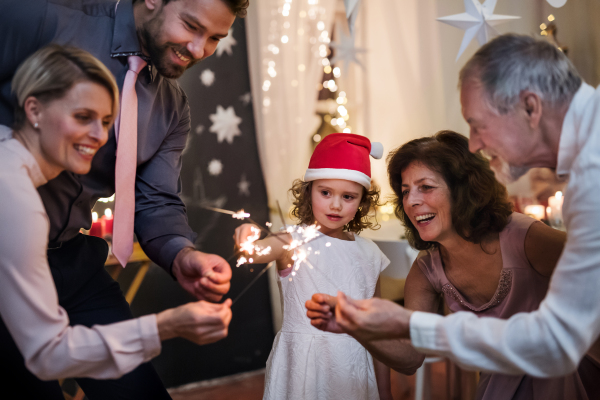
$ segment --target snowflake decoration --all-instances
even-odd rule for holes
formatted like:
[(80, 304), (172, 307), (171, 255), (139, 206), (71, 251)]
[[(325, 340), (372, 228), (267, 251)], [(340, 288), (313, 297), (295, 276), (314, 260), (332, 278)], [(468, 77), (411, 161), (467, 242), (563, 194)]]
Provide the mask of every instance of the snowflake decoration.
[(237, 42), (233, 36), (233, 28), (230, 28), (227, 36), (219, 41), (219, 43), (217, 47), (216, 52), (217, 57), (221, 57), (225, 51), (228, 55), (232, 55), (233, 52), (232, 47), (237, 44)]
[(252, 101), (252, 97), (251, 92), (248, 92), (240, 96), (239, 97), (240, 101), (242, 101), (243, 105), (246, 106)]
[(201, 135), (203, 132), (205, 128), (203, 125), (197, 125), (196, 129), (195, 127), (195, 132), (197, 135)]
[(246, 178), (246, 174), (242, 174), (240, 182), (238, 182), (237, 186), (239, 190), (239, 195), (242, 196), (240, 195), (250, 196), (250, 193), (249, 188), (251, 184)]
[(205, 69), (200, 75), (200, 79), (203, 84), (208, 87), (212, 85), (214, 83), (215, 79), (215, 74), (212, 70), (208, 69)]
[(236, 115), (232, 105), (225, 110), (221, 105), (217, 105), (216, 114), (211, 114), (209, 117), (213, 123), (211, 127), (209, 128), (210, 132), (216, 133), (218, 138), (218, 142), (221, 143), (225, 140), (231, 145), (235, 136), (239, 136), (241, 132), (238, 126), (242, 121), (242, 119)]
[(208, 166), (208, 170), (209, 174), (213, 176), (217, 176), (220, 175), (223, 169), (223, 165), (221, 161), (217, 159), (213, 159), (209, 162)]

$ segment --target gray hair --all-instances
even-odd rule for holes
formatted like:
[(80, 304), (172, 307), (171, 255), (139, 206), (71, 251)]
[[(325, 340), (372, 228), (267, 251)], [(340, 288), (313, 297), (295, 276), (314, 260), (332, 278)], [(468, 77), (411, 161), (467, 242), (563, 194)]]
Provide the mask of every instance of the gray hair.
[(475, 78), (482, 83), (489, 100), (490, 105), (502, 114), (511, 111), (518, 102), (522, 91), (530, 91), (537, 94), (543, 101), (554, 107), (569, 104), (582, 82), (582, 79), (574, 66), (562, 51), (550, 43), (527, 36), (512, 34), (506, 34), (498, 37), (481, 47), (460, 71), (459, 80), (459, 88), (467, 80)]

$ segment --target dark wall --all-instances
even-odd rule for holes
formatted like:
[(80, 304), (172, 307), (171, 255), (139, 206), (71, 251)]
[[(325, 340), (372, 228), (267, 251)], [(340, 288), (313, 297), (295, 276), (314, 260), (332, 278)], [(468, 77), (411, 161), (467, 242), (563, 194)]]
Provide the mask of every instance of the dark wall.
[[(257, 150), (248, 68), (244, 19), (237, 19), (233, 27), (233, 37), (236, 43), (231, 46), (231, 55), (227, 51), (226, 41), (221, 51), (187, 71), (179, 81), (189, 98), (192, 128), (183, 160), (182, 177), (182, 196), (186, 204), (190, 226), (198, 233), (197, 248), (203, 251), (217, 254), (227, 259), (233, 254), (233, 232), (240, 222), (228, 216), (205, 210), (200, 206), (205, 205), (233, 210), (245, 209), (257, 223), (264, 223), (268, 217), (267, 197)], [(256, 369), (264, 368), (274, 338), (267, 278), (267, 273), (232, 307), (233, 315), (228, 338), (212, 345), (198, 346), (182, 339), (176, 339), (163, 343), (162, 353), (153, 362), (166, 386), (170, 387)], [(194, 300), (159, 267), (153, 266), (149, 271), (132, 305), (133, 312), (137, 315), (152, 313)], [(261, 269), (262, 265), (235, 267), (235, 257), (230, 262), (233, 272), (231, 289), (227, 297), (234, 298)], [(120, 280), (123, 284), (134, 271), (127, 268)], [(219, 118), (218, 105), (222, 114), (236, 115), (231, 118)], [(211, 72), (215, 80), (209, 85)], [(229, 129), (216, 129), (219, 125)], [(200, 78), (204, 74), (204, 83)]]

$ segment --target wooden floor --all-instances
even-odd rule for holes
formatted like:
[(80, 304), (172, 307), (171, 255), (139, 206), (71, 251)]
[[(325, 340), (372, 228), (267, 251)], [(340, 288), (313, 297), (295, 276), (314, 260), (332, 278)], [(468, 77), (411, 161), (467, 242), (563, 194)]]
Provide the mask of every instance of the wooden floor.
[[(262, 400), (264, 385), (264, 370), (203, 382), (169, 390), (174, 400)], [(392, 371), (392, 393), (395, 400), (410, 400), (414, 399), (415, 376), (405, 376)], [(447, 400), (446, 366), (444, 362), (431, 365), (431, 387), (432, 393), (431, 400)]]

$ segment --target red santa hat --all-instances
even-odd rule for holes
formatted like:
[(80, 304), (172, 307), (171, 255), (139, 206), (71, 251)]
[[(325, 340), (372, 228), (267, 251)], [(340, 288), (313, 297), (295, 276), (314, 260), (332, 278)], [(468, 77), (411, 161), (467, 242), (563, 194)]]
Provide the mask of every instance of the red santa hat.
[(383, 145), (378, 142), (371, 143), (369, 139), (363, 136), (354, 134), (338, 133), (334, 133), (326, 136), (316, 147), (310, 161), (309, 166), (304, 176), (304, 181), (311, 181), (319, 179), (342, 179), (357, 182), (369, 190), (371, 186), (371, 172), (369, 155), (376, 159), (380, 159), (383, 154)]

